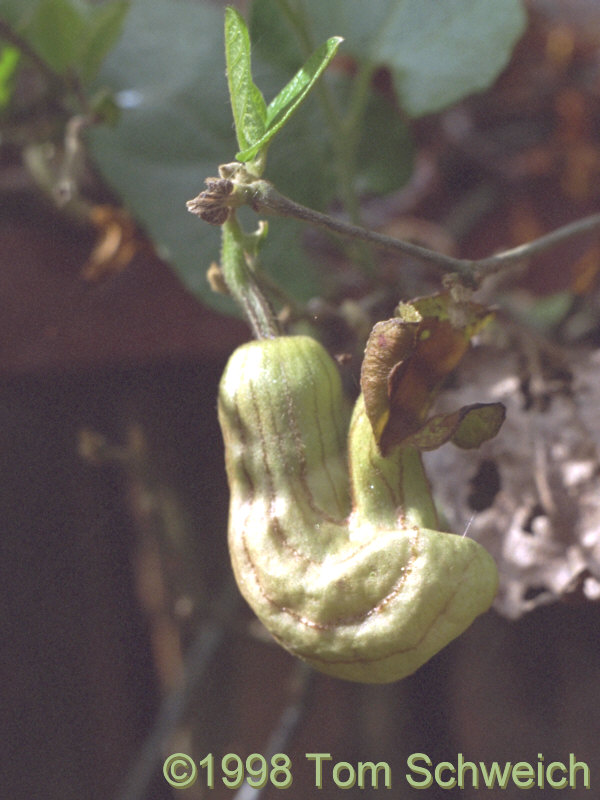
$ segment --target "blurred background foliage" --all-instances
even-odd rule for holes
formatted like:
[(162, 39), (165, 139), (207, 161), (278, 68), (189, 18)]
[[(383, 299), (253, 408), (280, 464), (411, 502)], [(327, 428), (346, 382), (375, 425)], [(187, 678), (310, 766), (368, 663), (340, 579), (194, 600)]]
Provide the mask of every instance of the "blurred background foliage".
[[(222, 3), (205, 0), (0, 0), (0, 293), (0, 422), (2, 454), (2, 675), (6, 714), (3, 790), (11, 798), (160, 798), (172, 796), (160, 772), (161, 757), (178, 750), (249, 753), (277, 745), (298, 765), (290, 797), (304, 797), (314, 786), (302, 753), (321, 750), (340, 760), (389, 760), (399, 792), (410, 752), (446, 761), (460, 751), (473, 760), (563, 759), (572, 752), (598, 770), (598, 606), (589, 600), (598, 529), (578, 524), (597, 510), (598, 470), (582, 473), (581, 440), (594, 449), (598, 430), (593, 354), (600, 340), (598, 279), (600, 251), (594, 235), (564, 246), (490, 286), (486, 299), (499, 305), (498, 356), (483, 346), (466, 376), (456, 375), (452, 390), (476, 393), (501, 385), (513, 422), (502, 449), (458, 467), (453, 455), (432, 466), (455, 530), (484, 528), (497, 558), (526, 554), (530, 567), (509, 563), (519, 598), (487, 616), (414, 676), (392, 687), (363, 687), (299, 673), (290, 657), (264, 639), (232, 589), (225, 540), (227, 496), (215, 409), (216, 387), (226, 357), (248, 334), (243, 324), (208, 309), (233, 310), (230, 303), (209, 291), (205, 271), (218, 256), (219, 233), (186, 213), (185, 204), (237, 149), (226, 90)], [(335, 33), (347, 37), (321, 88), (336, 102), (334, 115), (317, 92), (270, 148), (267, 176), (294, 199), (445, 252), (475, 257), (520, 243), (598, 209), (600, 197), (600, 16), (595, 0), (337, 2), (237, 2), (251, 24), (255, 81), (270, 100), (314, 46)], [(377, 255), (370, 273), (348, 248), (290, 222), (272, 220), (263, 265), (318, 326), (334, 353), (357, 352), (372, 320), (389, 313), (398, 300), (439, 289), (439, 276), (410, 262)], [(544, 464), (568, 476), (558, 487), (569, 518), (555, 534)], [(556, 458), (547, 447), (560, 434), (564, 454)], [(353, 387), (357, 358), (344, 375)], [(328, 786), (321, 796), (337, 798), (340, 791)], [(185, 796), (203, 797), (200, 783)]]

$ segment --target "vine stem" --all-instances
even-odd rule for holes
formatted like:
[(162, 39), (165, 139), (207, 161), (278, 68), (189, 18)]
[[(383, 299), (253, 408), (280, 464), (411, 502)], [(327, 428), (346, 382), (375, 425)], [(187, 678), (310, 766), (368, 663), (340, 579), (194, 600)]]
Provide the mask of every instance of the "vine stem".
[(383, 249), (407, 255), (434, 266), (444, 273), (454, 273), (464, 282), (474, 288), (478, 287), (485, 278), (509, 266), (514, 265), (570, 239), (585, 233), (600, 229), (600, 213), (594, 214), (563, 226), (535, 240), (482, 259), (463, 259), (442, 254), (416, 244), (378, 233), (332, 217), (299, 204), (279, 192), (267, 180), (257, 180), (251, 186), (251, 206), (259, 213), (269, 214), (296, 219), (327, 230), (339, 235), (367, 242)]
[(228, 290), (241, 307), (256, 338), (260, 339), (277, 337), (281, 332), (273, 311), (260, 288), (254, 272), (248, 264), (249, 251), (252, 239), (244, 233), (233, 210), (228, 219), (222, 226), (221, 271)]

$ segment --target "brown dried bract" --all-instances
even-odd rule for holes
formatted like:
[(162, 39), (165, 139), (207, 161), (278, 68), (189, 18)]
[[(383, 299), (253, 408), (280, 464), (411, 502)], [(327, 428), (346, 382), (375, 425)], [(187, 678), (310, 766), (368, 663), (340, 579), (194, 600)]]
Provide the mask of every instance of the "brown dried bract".
[(204, 179), (207, 189), (203, 191), (196, 197), (186, 203), (186, 206), (189, 212), (198, 215), (202, 219), (210, 224), (217, 225), (221, 225), (225, 223), (229, 217), (230, 209), (226, 201), (233, 192), (234, 185), (232, 181), (226, 178), (211, 178)]

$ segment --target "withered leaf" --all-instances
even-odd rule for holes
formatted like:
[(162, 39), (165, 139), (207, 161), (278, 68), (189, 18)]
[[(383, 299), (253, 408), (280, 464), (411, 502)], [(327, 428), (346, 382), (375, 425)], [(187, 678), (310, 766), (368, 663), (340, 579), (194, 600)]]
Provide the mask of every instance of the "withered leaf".
[(482, 404), (476, 404), (462, 408), (463, 414), (456, 431), (452, 437), (452, 443), (463, 449), (476, 449), (484, 442), (496, 436), (504, 421), (506, 414), (505, 406), (500, 402)]
[(380, 441), (383, 432), (388, 422), (390, 413), (389, 382), (391, 373), (396, 369), (400, 369), (405, 360), (414, 352), (418, 323), (404, 322), (396, 317), (375, 324), (368, 339), (361, 369), (361, 388), (365, 401), (365, 408), (375, 436), (376, 441)]
[[(361, 375), (361, 383), (367, 415), (371, 423), (376, 441), (384, 455), (423, 429), (429, 409), (442, 383), (457, 365), (468, 349), (471, 337), (483, 327), (492, 316), (489, 310), (481, 305), (469, 302), (455, 303), (446, 292), (399, 305), (398, 317), (376, 324), (367, 342)], [(425, 449), (441, 446), (432, 442), (441, 438), (440, 444), (452, 437), (462, 418), (457, 417), (455, 425), (446, 436), (450, 423), (436, 420), (423, 435), (422, 442), (431, 442)], [(469, 433), (462, 436), (466, 440), (476, 437)]]
[(404, 444), (416, 447), (421, 450), (427, 451), (436, 449), (449, 441), (464, 449), (477, 448), (484, 442), (496, 436), (505, 418), (505, 407), (500, 403), (485, 404), (479, 403), (463, 407), (454, 412), (434, 415), (415, 433), (406, 439)]

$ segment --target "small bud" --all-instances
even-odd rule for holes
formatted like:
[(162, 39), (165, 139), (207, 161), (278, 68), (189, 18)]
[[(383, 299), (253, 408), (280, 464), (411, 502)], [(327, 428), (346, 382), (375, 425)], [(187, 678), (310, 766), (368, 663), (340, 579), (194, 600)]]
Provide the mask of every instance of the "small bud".
[(205, 181), (207, 188), (196, 197), (185, 204), (189, 212), (198, 215), (202, 219), (210, 224), (217, 225), (221, 225), (225, 223), (229, 217), (230, 209), (227, 199), (231, 196), (234, 188), (234, 184), (231, 180), (224, 178), (207, 178)]

